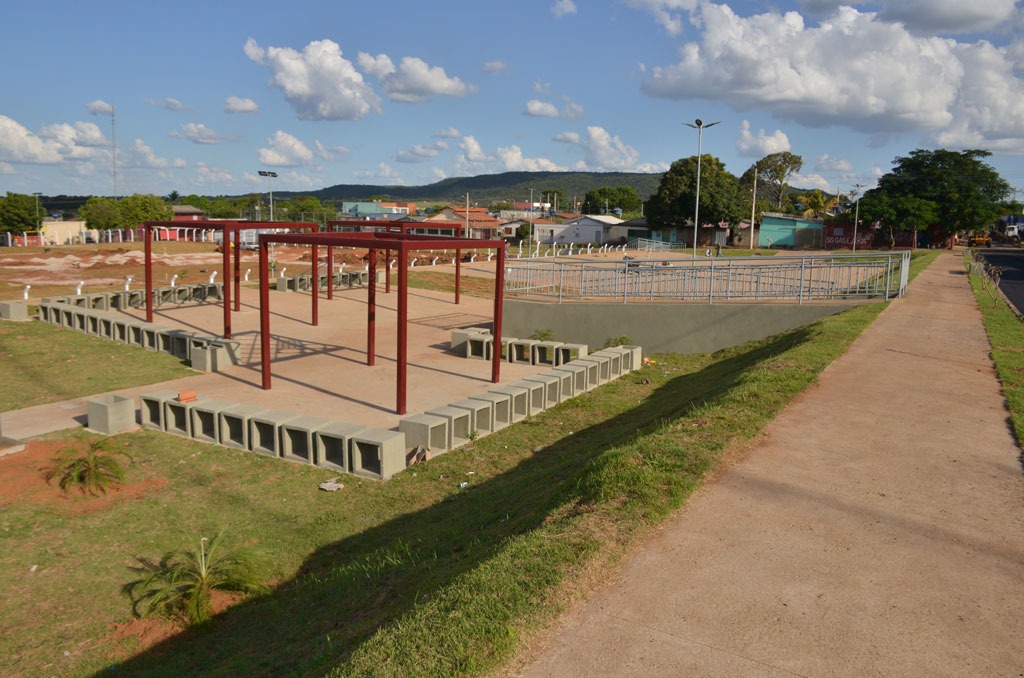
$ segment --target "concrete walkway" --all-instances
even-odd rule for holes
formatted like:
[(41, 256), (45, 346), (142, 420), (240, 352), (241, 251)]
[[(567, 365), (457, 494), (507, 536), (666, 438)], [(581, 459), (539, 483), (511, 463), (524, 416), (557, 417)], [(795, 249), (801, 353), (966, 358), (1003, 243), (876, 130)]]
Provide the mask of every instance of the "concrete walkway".
[(945, 253), (913, 282), (905, 299), (895, 302), (813, 386), (772, 422), (746, 458), (701, 490), (588, 601), (570, 614), (520, 671), (522, 676), (693, 676), (952, 675), (1019, 676), (1024, 674), (1024, 479), (979, 314), (958, 254)]

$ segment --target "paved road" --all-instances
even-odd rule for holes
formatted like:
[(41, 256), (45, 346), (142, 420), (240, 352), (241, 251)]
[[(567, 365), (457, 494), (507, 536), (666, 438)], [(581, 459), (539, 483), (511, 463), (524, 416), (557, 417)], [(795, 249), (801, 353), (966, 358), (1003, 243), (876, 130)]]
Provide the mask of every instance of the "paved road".
[(1004, 269), (1000, 279), (999, 288), (1007, 298), (1016, 308), (1019, 313), (1024, 313), (1024, 249), (1005, 247), (996, 247), (981, 250), (981, 254), (990, 264)]
[(838, 361), (771, 423), (746, 458), (705, 487), (584, 604), (567, 615), (547, 643), (513, 671), (532, 676), (1020, 676), (1024, 662), (1024, 486), (1018, 448), (1007, 427), (1007, 411), (988, 355), (989, 345), (958, 254), (944, 253), (911, 284), (907, 297), (893, 303)]

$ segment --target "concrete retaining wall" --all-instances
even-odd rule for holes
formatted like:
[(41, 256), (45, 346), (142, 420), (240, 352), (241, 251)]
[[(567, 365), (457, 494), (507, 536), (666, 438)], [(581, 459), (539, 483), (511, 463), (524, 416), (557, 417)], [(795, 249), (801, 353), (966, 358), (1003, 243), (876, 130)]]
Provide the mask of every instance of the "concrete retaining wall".
[(713, 352), (748, 341), (757, 340), (804, 326), (846, 309), (850, 305), (734, 304), (707, 305), (666, 303), (615, 304), (611, 303), (551, 303), (506, 299), (504, 303), (503, 333), (510, 336), (529, 336), (539, 329), (548, 329), (561, 341), (574, 342), (591, 346), (603, 346), (609, 338), (627, 336), (630, 344), (642, 345), (645, 353), (669, 353), (696, 354)]

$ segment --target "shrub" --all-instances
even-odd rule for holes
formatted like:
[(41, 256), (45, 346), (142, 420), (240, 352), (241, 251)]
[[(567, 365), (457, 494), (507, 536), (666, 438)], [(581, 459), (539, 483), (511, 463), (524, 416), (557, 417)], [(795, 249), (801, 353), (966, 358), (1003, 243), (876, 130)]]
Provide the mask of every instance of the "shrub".
[(133, 611), (140, 616), (146, 616), (155, 612), (172, 616), (180, 613), (188, 624), (197, 624), (207, 621), (212, 613), (212, 590), (225, 590), (251, 594), (263, 593), (267, 589), (255, 576), (249, 556), (241, 552), (217, 554), (223, 531), (216, 535), (212, 541), (203, 536), (194, 551), (167, 552), (158, 564), (140, 558), (141, 567), (135, 569), (149, 574), (126, 585), (124, 590), (133, 599)]
[(109, 437), (88, 441), (84, 452), (76, 448), (64, 448), (58, 451), (51, 466), (46, 471), (45, 477), (48, 483), (57, 477), (61, 489), (65, 491), (74, 486), (78, 487), (81, 491), (92, 495), (105, 494), (109, 489), (118, 485), (125, 480), (126, 470), (116, 457), (122, 456), (131, 461), (131, 456), (123, 451), (113, 452), (109, 450)]

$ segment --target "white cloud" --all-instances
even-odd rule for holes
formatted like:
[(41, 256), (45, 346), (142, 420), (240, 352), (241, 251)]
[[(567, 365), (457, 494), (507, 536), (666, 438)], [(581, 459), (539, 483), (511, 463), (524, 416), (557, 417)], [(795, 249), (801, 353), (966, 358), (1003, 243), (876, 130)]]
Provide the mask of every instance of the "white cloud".
[(812, 189), (816, 188), (830, 192), (837, 192), (832, 189), (828, 180), (821, 175), (815, 173), (807, 174), (797, 173), (791, 177), (789, 184), (793, 186), (805, 189)]
[(383, 162), (378, 164), (376, 170), (362, 170), (355, 172), (355, 176), (361, 179), (373, 181), (380, 181), (386, 184), (403, 184), (402, 179), (388, 164)]
[(1008, 51), (984, 42), (969, 44), (936, 37), (916, 37), (900, 24), (883, 21), (878, 15), (843, 6), (817, 26), (808, 26), (797, 12), (762, 14), (744, 18), (736, 15), (727, 5), (700, 4), (696, 24), (701, 32), (700, 40), (682, 45), (678, 64), (652, 68), (643, 89), (652, 96), (683, 100), (697, 98), (725, 101), (738, 109), (764, 108), (779, 117), (810, 126), (842, 125), (869, 134), (921, 133), (942, 144), (986, 142), (991, 149), (1024, 149), (1024, 83), (1014, 75), (1015, 60)]
[(536, 99), (530, 99), (526, 104), (524, 112), (527, 115), (537, 117), (562, 118), (568, 120), (576, 120), (584, 116), (584, 110), (582, 106), (566, 98), (566, 102), (561, 112), (554, 103)]
[(213, 167), (203, 162), (197, 162), (195, 166), (195, 173), (196, 181), (201, 184), (230, 184), (234, 182), (234, 176), (227, 169)]
[(500, 75), (506, 73), (508, 70), (508, 65), (504, 62), (499, 60), (486, 62), (483, 66), (483, 72), (488, 75)]
[(170, 136), (176, 138), (182, 138), (197, 144), (208, 145), (214, 145), (222, 143), (224, 139), (213, 130), (207, 127), (202, 123), (189, 123), (181, 125), (181, 131), (171, 131)]
[(461, 97), (476, 90), (475, 86), (468, 85), (456, 77), (449, 77), (442, 67), (429, 65), (421, 59), (414, 57), (403, 57), (397, 68), (386, 54), (380, 54), (375, 57), (361, 52), (358, 56), (359, 65), (368, 73), (377, 77), (390, 100), (408, 103), (420, 103), (438, 95), (456, 96)]
[(659, 25), (663, 27), (669, 35), (676, 36), (682, 32), (682, 12), (693, 12), (697, 4), (697, 0), (622, 0), (628, 6), (648, 12), (654, 16)]
[(457, 129), (451, 127), (440, 131), (434, 136), (441, 138), (459, 138), (461, 135)]
[(396, 153), (396, 158), (399, 162), (410, 163), (414, 163), (427, 162), (437, 157), (439, 152), (448, 148), (448, 144), (441, 140), (432, 144), (426, 145), (415, 145), (407, 149), (401, 150)]
[(507, 147), (499, 147), (496, 152), (497, 159), (499, 160), (506, 171), (562, 171), (566, 169), (547, 159), (543, 158), (525, 158), (520, 147), (515, 145)]
[(135, 138), (133, 145), (124, 150), (118, 157), (122, 159), (122, 166), (129, 168), (152, 169), (163, 169), (168, 167), (169, 163), (167, 159), (159, 156), (154, 152), (152, 148), (145, 144), (141, 138)]
[(180, 100), (168, 97), (160, 100), (157, 100), (150, 98), (145, 99), (146, 103), (165, 110), (178, 111), (182, 111), (186, 109)]
[(632, 147), (625, 143), (617, 136), (612, 135), (600, 126), (587, 126), (586, 137), (581, 137), (578, 133), (572, 132), (561, 133), (555, 137), (556, 141), (580, 146), (584, 152), (584, 160), (577, 164), (578, 169), (588, 169), (594, 171), (618, 171), (651, 172), (664, 171), (668, 167), (663, 163), (657, 164), (639, 162), (639, 153)]
[(848, 160), (833, 158), (826, 154), (817, 157), (817, 168), (823, 172), (832, 172), (847, 173), (852, 172), (852, 165)]
[(242, 98), (235, 96), (230, 96), (225, 99), (224, 112), (229, 113), (255, 113), (259, 112), (259, 108), (256, 102), (250, 98)]
[(554, 104), (536, 99), (531, 99), (526, 103), (525, 112), (528, 115), (538, 117), (550, 117), (555, 118), (559, 116), (559, 112), (557, 108)]
[(263, 165), (279, 167), (290, 167), (310, 164), (313, 160), (314, 154), (306, 145), (295, 137), (285, 132), (279, 130), (267, 140), (269, 148), (260, 148), (258, 152), (259, 162)]
[(90, 159), (102, 154), (97, 149), (103, 147), (103, 153), (110, 144), (96, 124), (89, 122), (77, 122), (73, 124), (61, 123), (43, 127), (40, 133), (40, 137), (57, 142), (60, 146), (59, 151), (64, 158), (77, 160)]
[(364, 80), (351, 62), (343, 58), (340, 46), (331, 40), (312, 41), (301, 52), (288, 48), (271, 47), (263, 49), (251, 37), (244, 45), (245, 54), (255, 62), (269, 67), (272, 73), (271, 84), (282, 89), (286, 99), (295, 108), (299, 118), (309, 120), (354, 120), (363, 118), (372, 110), (380, 111), (380, 98)]
[(489, 159), (479, 143), (473, 136), (464, 136), (458, 145), (466, 159), (471, 162), (484, 162)]
[(577, 8), (573, 0), (556, 0), (551, 9), (551, 13), (557, 18), (562, 18), (570, 14), (574, 14), (577, 12)]
[(901, 22), (914, 34), (954, 34), (975, 33), (996, 29), (1010, 21), (1016, 13), (1016, 0), (985, 0), (981, 2), (972, 2), (964, 0), (889, 0), (880, 14), (880, 18), (886, 21)]
[(350, 153), (350, 149), (344, 146), (335, 146), (328, 148), (317, 139), (314, 143), (315, 153), (318, 158), (327, 161), (333, 161), (341, 157), (345, 157)]
[(764, 128), (760, 129), (756, 137), (751, 131), (749, 121), (745, 120), (741, 124), (741, 131), (736, 143), (737, 151), (744, 156), (753, 157), (762, 157), (773, 153), (791, 151), (790, 143), (786, 134), (779, 129), (770, 135), (766, 134)]
[(563, 106), (562, 117), (567, 120), (577, 120), (583, 117), (584, 113), (584, 107), (572, 101), (567, 99), (565, 105)]
[(543, 82), (539, 80), (534, 82), (533, 88), (536, 94), (545, 94), (551, 91), (552, 83), (548, 82)]
[(0, 160), (17, 163), (38, 164), (56, 164), (62, 162), (61, 145), (58, 141), (45, 140), (34, 134), (16, 121), (6, 116), (0, 115)]
[(101, 100), (94, 100), (86, 105), (87, 110), (94, 115), (109, 115), (113, 114), (115, 109), (113, 105)]

